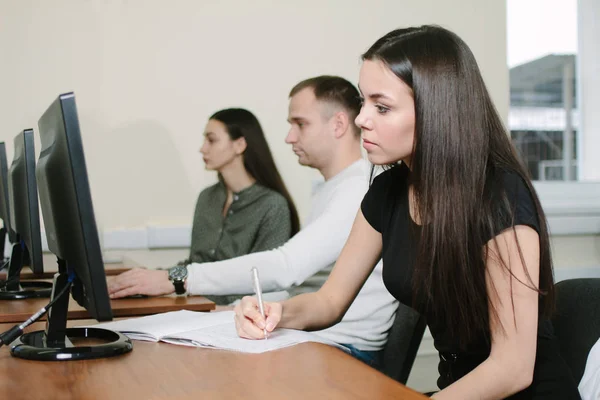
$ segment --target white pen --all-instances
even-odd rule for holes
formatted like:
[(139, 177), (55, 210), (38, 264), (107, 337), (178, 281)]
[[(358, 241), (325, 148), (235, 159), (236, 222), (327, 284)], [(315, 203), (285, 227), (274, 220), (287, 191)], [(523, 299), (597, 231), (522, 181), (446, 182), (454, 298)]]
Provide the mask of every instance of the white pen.
[[(262, 298), (262, 292), (258, 275), (258, 271), (256, 267), (252, 267), (251, 271), (255, 294), (256, 294), (260, 313), (265, 321), (266, 325), (266, 320), (263, 301)], [(267, 340), (267, 332), (266, 327), (263, 329), (264, 335), (264, 339)]]

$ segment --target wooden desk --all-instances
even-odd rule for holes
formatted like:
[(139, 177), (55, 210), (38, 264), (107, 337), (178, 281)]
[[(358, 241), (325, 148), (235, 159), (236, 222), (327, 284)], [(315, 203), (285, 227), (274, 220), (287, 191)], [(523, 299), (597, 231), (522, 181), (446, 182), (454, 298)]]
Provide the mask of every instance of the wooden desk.
[[(201, 296), (178, 297), (174, 296), (167, 296), (163, 297), (136, 298), (128, 299), (119, 299), (111, 300), (111, 305), (114, 317), (129, 316), (127, 317), (136, 316), (147, 315), (172, 311), (184, 310), (199, 311), (210, 311), (215, 309), (215, 303)], [(13, 300), (4, 300), (0, 301), (0, 323), (17, 322), (23, 322), (33, 314), (48, 303), (49, 299), (45, 298), (37, 299)], [(69, 304), (68, 319), (81, 319), (90, 318), (89, 314), (84, 308), (80, 306), (71, 298)]]
[[(219, 350), (193, 348), (162, 343), (153, 343), (134, 341), (134, 348), (131, 353), (113, 358), (81, 361), (37, 362), (13, 358), (6, 347), (0, 348), (0, 392), (5, 399), (74, 399), (81, 400), (104, 399), (260, 399), (395, 399), (418, 400), (426, 397), (404, 386), (339, 350), (322, 344), (307, 343), (263, 354), (244, 354)], [(2, 331), (9, 329), (9, 324), (0, 325)]]
[[(20, 276), (21, 280), (28, 280), (49, 279), (53, 279), (53, 278), (57, 271), (57, 267), (45, 269), (43, 273), (37, 274), (32, 271), (26, 266), (21, 272)], [(113, 276), (118, 275), (131, 269), (131, 267), (126, 267), (122, 264), (105, 264), (105, 270), (106, 276)]]
[[(44, 273), (40, 274), (34, 274), (28, 266), (23, 268), (19, 277), (23, 280), (48, 279), (53, 279), (54, 275), (58, 270), (58, 266), (56, 261), (56, 257), (52, 254), (46, 253), (43, 256)], [(104, 268), (107, 276), (111, 276), (120, 274), (138, 265), (130, 261), (126, 262), (110, 263), (105, 264)]]
[[(116, 250), (103, 252), (106, 275), (109, 276), (117, 275), (130, 269), (136, 267), (140, 267), (152, 269), (159, 267), (169, 267), (186, 258), (189, 253), (189, 249), (163, 249), (161, 250), (124, 250), (120, 251)], [(44, 274), (34, 274), (27, 266), (23, 268), (20, 276), (22, 280), (45, 279), (52, 279), (58, 268), (55, 255), (51, 253), (43, 253)], [(5, 278), (5, 273), (3, 270), (0, 274), (0, 280)]]

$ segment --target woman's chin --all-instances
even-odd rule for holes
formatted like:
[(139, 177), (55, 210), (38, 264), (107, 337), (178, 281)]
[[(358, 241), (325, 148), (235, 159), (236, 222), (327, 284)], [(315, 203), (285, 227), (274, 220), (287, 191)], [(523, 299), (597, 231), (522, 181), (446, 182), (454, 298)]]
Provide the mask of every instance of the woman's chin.
[(367, 158), (370, 163), (374, 165), (387, 165), (393, 163), (393, 161), (390, 161), (385, 158), (372, 153), (367, 153)]

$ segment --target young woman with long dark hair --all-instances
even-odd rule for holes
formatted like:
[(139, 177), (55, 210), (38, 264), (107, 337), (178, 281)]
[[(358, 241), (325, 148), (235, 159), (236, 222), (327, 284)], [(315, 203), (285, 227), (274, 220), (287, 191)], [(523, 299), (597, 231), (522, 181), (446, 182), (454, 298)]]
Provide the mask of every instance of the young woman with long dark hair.
[(554, 296), (550, 247), (546, 220), (538, 198), (491, 100), (474, 57), (467, 45), (455, 34), (435, 25), (394, 30), (380, 39), (364, 54), (358, 83), (365, 101), (356, 122), (362, 129), (363, 143), (371, 163), (388, 167), (373, 182), (362, 203), (349, 238), (329, 278), (320, 291), (299, 296), (283, 302), (266, 304), (266, 321), (259, 315), (255, 298), (247, 297), (236, 307), (236, 326), (241, 337), (258, 338), (278, 327), (314, 330), (325, 328), (340, 320), (379, 258), (383, 258), (383, 276), (386, 287), (398, 300), (418, 310), (425, 315), (440, 357), (438, 386), (443, 389), (432, 397), (440, 399), (578, 399), (578, 392), (559, 351), (548, 317), (552, 311)]
[(223, 260), (251, 253), (272, 249), (281, 245), (299, 231), (299, 217), (292, 199), (278, 171), (260, 123), (252, 112), (239, 108), (231, 108), (218, 111), (210, 117), (204, 132), (205, 140), (200, 150), (202, 154), (206, 169), (216, 171), (219, 178), (219, 183), (205, 189), (200, 193), (195, 210), (190, 256), (186, 263), (198, 263)]

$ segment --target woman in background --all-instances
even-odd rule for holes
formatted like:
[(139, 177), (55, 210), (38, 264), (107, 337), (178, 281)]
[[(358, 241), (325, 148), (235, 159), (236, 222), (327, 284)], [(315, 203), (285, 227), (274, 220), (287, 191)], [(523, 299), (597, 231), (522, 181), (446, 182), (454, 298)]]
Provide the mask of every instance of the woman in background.
[(198, 263), (225, 260), (250, 253), (273, 249), (283, 244), (299, 230), (299, 220), (297, 211), (285, 185), (277, 169), (259, 121), (252, 113), (244, 109), (232, 108), (219, 111), (211, 116), (205, 128), (203, 145), (200, 150), (207, 170), (217, 171), (219, 182), (203, 190), (199, 195), (195, 209), (192, 232), (190, 257), (181, 264)]
[[(297, 211), (289, 193), (277, 169), (259, 121), (252, 113), (244, 109), (232, 108), (219, 111), (210, 117), (204, 132), (204, 142), (200, 150), (207, 170), (218, 172), (218, 182), (200, 192), (195, 208), (189, 257), (164, 273), (174, 285), (177, 293), (185, 293), (184, 282), (187, 275), (187, 264), (220, 261), (252, 253), (273, 249), (283, 244), (299, 230), (299, 220)], [(129, 288), (132, 282), (145, 282), (145, 293), (150, 295), (161, 294), (159, 283), (170, 282), (161, 276), (157, 277), (152, 271), (136, 268), (110, 279), (108, 283), (109, 292), (112, 298), (134, 295)], [(227, 305), (242, 296), (213, 296), (209, 299), (220, 305)], [(152, 276), (160, 280), (152, 280), (147, 277)]]

